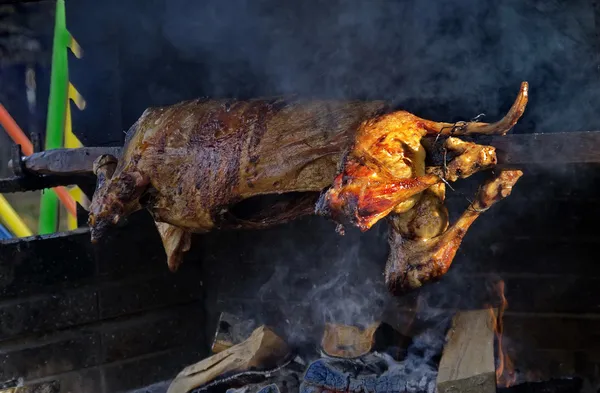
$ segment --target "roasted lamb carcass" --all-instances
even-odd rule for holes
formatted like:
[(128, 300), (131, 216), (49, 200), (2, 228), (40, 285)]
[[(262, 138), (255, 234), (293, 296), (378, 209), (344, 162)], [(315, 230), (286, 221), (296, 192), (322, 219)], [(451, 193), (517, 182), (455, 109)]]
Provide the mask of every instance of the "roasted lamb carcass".
[[(390, 230), (389, 241), (391, 249), (386, 268), (385, 279), (390, 291), (396, 294), (420, 287), (424, 282), (439, 278), (446, 273), (469, 226), (480, 213), (496, 201), (509, 195), (513, 185), (522, 174), (517, 171), (504, 172), (485, 187), (476, 200), (454, 225), (448, 229), (448, 214), (443, 204), (445, 195), (445, 183), (467, 177), (478, 171), (493, 167), (496, 163), (495, 148), (460, 140), (454, 136), (472, 134), (505, 134), (514, 126), (523, 113), (528, 100), (528, 84), (524, 82), (517, 98), (507, 115), (497, 123), (491, 124), (475, 122), (450, 124), (433, 122), (419, 118), (407, 112), (401, 111), (382, 115), (362, 123), (338, 173), (332, 185), (319, 199), (316, 210), (318, 214), (331, 218), (341, 225), (350, 223), (365, 231), (381, 219), (389, 216)], [(425, 167), (425, 153), (420, 139), (429, 134), (454, 135), (444, 140), (445, 148), (455, 156), (443, 167)]]
[[(179, 264), (183, 253), (189, 249), (191, 233), (230, 228), (262, 228), (315, 212), (315, 204), (321, 195), (316, 211), (342, 222), (347, 219), (365, 230), (387, 214), (409, 224), (404, 233), (400, 222), (390, 230), (409, 240), (415, 225), (420, 225), (416, 238), (430, 239), (440, 235), (448, 226), (443, 205), (443, 181), (468, 176), (495, 163), (494, 149), (451, 138), (445, 142), (447, 148), (456, 154), (444, 168), (425, 168), (425, 152), (420, 139), (428, 134), (504, 133), (510, 129), (521, 115), (527, 99), (527, 87), (524, 83), (518, 99), (506, 118), (495, 124), (472, 122), (451, 124), (428, 121), (403, 111), (389, 113), (383, 102), (290, 101), (283, 99), (263, 99), (247, 101), (223, 100), (195, 100), (167, 107), (148, 109), (129, 130), (122, 157), (102, 156), (94, 167), (99, 180), (90, 208), (89, 221), (94, 241), (100, 238), (106, 229), (124, 217), (144, 207), (153, 214), (166, 251), (169, 267), (174, 271)], [(388, 275), (389, 280), (402, 280), (402, 272)], [(407, 287), (390, 285), (391, 289)]]
[(89, 219), (93, 241), (99, 239), (108, 227), (145, 206), (154, 217), (166, 251), (169, 268), (177, 269), (183, 253), (189, 249), (191, 233), (228, 228), (260, 228), (290, 220), (314, 212), (314, 205), (321, 191), (330, 185), (338, 167), (341, 155), (361, 122), (385, 112), (387, 108), (383, 102), (300, 101), (276, 98), (245, 101), (225, 100), (196, 100), (165, 107), (148, 109), (128, 131), (122, 157), (101, 156), (96, 162), (97, 186), (90, 208)]

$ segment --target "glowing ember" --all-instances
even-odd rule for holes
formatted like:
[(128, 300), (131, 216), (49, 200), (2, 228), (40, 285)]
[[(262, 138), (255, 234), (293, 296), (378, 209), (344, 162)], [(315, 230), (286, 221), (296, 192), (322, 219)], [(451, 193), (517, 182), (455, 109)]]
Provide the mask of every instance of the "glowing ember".
[(498, 310), (498, 314), (496, 315), (493, 308), (490, 308), (494, 323), (494, 328), (498, 346), (498, 361), (496, 369), (496, 376), (497, 384), (506, 387), (513, 385), (516, 379), (516, 376), (513, 362), (509, 356), (503, 341), (503, 314), (508, 305), (504, 292), (505, 287), (504, 283), (501, 279), (496, 285), (496, 289), (501, 301)]

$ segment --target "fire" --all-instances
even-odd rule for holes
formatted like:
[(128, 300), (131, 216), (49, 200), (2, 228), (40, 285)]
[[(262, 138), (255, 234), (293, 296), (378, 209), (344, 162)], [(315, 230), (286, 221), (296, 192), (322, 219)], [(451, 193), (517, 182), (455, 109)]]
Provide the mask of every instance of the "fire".
[(505, 287), (504, 281), (500, 280), (496, 285), (496, 290), (501, 302), (499, 306), (497, 316), (493, 308), (490, 308), (490, 312), (493, 318), (493, 324), (498, 346), (498, 363), (496, 369), (496, 378), (497, 384), (505, 387), (509, 387), (513, 385), (516, 379), (516, 375), (513, 362), (509, 356), (503, 341), (503, 316), (508, 304), (504, 293)]

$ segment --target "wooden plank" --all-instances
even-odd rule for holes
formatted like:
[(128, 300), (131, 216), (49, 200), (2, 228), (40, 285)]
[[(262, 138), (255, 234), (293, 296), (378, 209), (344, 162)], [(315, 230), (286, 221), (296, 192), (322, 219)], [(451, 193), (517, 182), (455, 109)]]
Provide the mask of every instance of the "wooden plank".
[(438, 393), (496, 393), (496, 383), (494, 351), (494, 316), (489, 309), (458, 312), (455, 316), (448, 334), (438, 372), (437, 383)]

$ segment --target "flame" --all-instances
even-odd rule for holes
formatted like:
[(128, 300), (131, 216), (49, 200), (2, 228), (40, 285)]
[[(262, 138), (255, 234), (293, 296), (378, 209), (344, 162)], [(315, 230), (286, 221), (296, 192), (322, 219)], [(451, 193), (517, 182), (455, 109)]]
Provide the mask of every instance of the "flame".
[(498, 363), (496, 369), (496, 378), (497, 384), (506, 387), (512, 386), (516, 380), (516, 375), (513, 361), (509, 356), (504, 342), (503, 341), (503, 316), (508, 304), (504, 293), (505, 287), (504, 281), (500, 280), (496, 285), (496, 290), (501, 302), (499, 306), (497, 316), (493, 308), (489, 309), (492, 316), (493, 324), (498, 346)]

